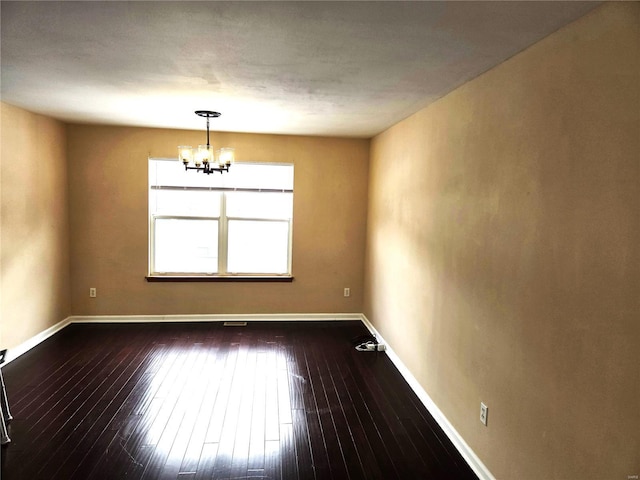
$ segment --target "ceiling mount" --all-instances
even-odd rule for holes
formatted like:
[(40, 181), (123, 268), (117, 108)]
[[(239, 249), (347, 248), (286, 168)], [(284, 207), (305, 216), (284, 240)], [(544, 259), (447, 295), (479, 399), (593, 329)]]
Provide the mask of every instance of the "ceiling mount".
[(221, 116), (221, 113), (213, 111), (205, 110), (197, 110), (199, 111), (195, 111), (195, 114), (201, 117), (208, 118), (216, 118)]

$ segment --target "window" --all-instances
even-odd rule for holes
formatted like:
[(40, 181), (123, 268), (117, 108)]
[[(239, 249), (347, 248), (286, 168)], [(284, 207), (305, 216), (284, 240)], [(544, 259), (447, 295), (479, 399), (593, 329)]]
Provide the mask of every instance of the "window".
[(239, 276), (291, 276), (293, 189), (293, 165), (235, 163), (228, 173), (207, 175), (193, 171), (185, 172), (183, 165), (174, 159), (149, 159), (149, 276), (235, 277)]

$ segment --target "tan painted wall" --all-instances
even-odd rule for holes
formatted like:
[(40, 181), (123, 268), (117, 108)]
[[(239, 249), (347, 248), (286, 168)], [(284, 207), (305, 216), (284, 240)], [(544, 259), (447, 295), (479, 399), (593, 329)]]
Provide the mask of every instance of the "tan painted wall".
[[(469, 445), (498, 479), (548, 480), (621, 479), (640, 474), (640, 37), (640, 3), (607, 4), (379, 135), (372, 141), (366, 265), (365, 312)], [(478, 419), (481, 400), (489, 406), (489, 424), (485, 428)]]
[[(147, 283), (148, 220), (147, 159), (149, 155), (157, 157), (176, 157), (176, 145), (202, 143), (205, 131), (192, 131), (70, 125), (68, 129), (72, 276), (72, 310), (75, 315), (138, 314), (282, 313), (362, 312), (362, 300), (369, 144), (368, 140), (226, 133), (212, 133), (212, 144), (236, 147), (237, 161), (290, 162), (295, 164), (293, 252), (293, 283)], [(88, 293), (90, 287), (97, 287), (98, 298), (90, 299)], [(351, 287), (352, 297), (343, 298), (343, 287)]]
[(70, 312), (69, 280), (68, 193), (66, 173), (66, 155), (64, 126), (60, 122), (2, 103), (1, 108), (1, 266), (0, 289), (2, 297), (0, 325), (0, 345), (11, 349), (66, 318)]

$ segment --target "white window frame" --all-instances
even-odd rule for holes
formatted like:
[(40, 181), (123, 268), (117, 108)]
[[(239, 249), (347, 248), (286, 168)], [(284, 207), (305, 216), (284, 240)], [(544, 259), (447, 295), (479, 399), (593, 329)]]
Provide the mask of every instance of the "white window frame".
[[(176, 277), (213, 278), (227, 278), (231, 279), (239, 277), (252, 278), (292, 278), (292, 266), (293, 214), (288, 218), (256, 218), (232, 216), (227, 216), (227, 192), (273, 193), (293, 193), (293, 189), (239, 188), (209, 187), (199, 187), (155, 186), (148, 184), (149, 211), (148, 218), (149, 223), (148, 274), (149, 278)], [(214, 220), (218, 221), (218, 272), (161, 272), (155, 270), (155, 223), (157, 219)], [(281, 223), (286, 223), (288, 228), (287, 249), (287, 273), (236, 273), (227, 271), (228, 247), (228, 224), (230, 220), (243, 221), (251, 221)], [(151, 191), (155, 189), (165, 189), (220, 192), (220, 203), (219, 216), (189, 215), (169, 215), (152, 213), (151, 198)], [(149, 158), (149, 161), (178, 161), (175, 159)], [(249, 163), (249, 165), (291, 165), (289, 164), (275, 164)]]

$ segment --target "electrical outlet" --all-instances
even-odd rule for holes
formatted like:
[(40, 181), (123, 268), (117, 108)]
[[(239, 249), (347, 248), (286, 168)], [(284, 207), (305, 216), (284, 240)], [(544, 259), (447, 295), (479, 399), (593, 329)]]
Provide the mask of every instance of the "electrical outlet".
[(92, 298), (93, 298), (97, 297), (97, 289), (92, 287), (93, 288), (90, 288), (89, 296)]
[(488, 414), (488, 408), (485, 404), (481, 402), (480, 409), (480, 421), (486, 426), (487, 426)]
[(344, 297), (350, 297), (350, 288), (344, 288)]

